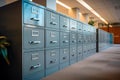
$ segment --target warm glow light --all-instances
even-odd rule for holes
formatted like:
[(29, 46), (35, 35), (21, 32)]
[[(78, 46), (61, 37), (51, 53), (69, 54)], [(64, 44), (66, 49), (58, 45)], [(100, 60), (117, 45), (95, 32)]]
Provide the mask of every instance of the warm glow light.
[(70, 9), (72, 8), (63, 3), (58, 0), (56, 0), (56, 3), (68, 9)]
[(79, 3), (89, 10), (99, 18), (104, 22), (107, 24), (109, 23), (103, 18), (93, 9), (85, 2), (82, 0), (77, 0)]
[(109, 25), (109, 27), (112, 27), (112, 25)]

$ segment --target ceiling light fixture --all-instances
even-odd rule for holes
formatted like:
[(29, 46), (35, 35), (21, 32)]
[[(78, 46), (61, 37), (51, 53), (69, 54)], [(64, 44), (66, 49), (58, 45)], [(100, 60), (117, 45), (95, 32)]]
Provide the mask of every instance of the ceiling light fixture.
[(78, 2), (82, 5), (89, 10), (99, 18), (104, 22), (107, 24), (109, 23), (103, 18), (91, 7), (83, 0), (75, 0)]
[(109, 25), (109, 27), (112, 27), (112, 25)]
[(70, 9), (72, 8), (63, 3), (58, 0), (56, 0), (56, 3), (68, 9)]

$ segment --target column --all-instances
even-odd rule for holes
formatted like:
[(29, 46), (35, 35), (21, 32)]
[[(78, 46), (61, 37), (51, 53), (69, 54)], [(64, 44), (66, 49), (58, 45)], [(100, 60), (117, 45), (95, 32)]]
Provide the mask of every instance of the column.
[(80, 20), (80, 16), (79, 12), (80, 14), (80, 9), (76, 7), (77, 8), (71, 8), (73, 9), (69, 10), (69, 16), (78, 20)]
[(34, 2), (44, 6), (51, 9), (56, 11), (56, 0), (31, 0)]

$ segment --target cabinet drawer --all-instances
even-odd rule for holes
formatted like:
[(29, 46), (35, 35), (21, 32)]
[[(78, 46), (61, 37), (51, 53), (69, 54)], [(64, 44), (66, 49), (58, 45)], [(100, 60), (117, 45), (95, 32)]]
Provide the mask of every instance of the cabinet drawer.
[(24, 48), (27, 49), (33, 49), (40, 48), (38, 49), (43, 48), (44, 48), (44, 30), (43, 29), (35, 28), (31, 28), (25, 27), (24, 30), (24, 40), (23, 38), (24, 42), (23, 40), (24, 44)]
[(68, 46), (69, 44), (69, 32), (60, 32), (60, 44), (61, 48), (63, 46)]
[(45, 13), (45, 19), (46, 23), (45, 21), (46, 25), (46, 28), (52, 29), (56, 29), (59, 30), (59, 15), (57, 13), (46, 10)]
[(27, 52), (23, 54), (23, 73), (24, 75), (28, 75), (42, 70), (44, 69), (44, 51), (34, 51), (32, 52)]
[(46, 57), (46, 68), (48, 68), (59, 64), (59, 49), (53, 49), (51, 50), (46, 50), (46, 55), (45, 53)]
[(75, 32), (70, 32), (70, 44), (72, 45), (77, 43), (77, 33)]
[(60, 49), (60, 63), (62, 63), (68, 61), (69, 61), (69, 48), (63, 48), (65, 49)]
[(26, 3), (24, 3), (24, 15), (23, 13), (24, 17), (24, 23), (29, 24), (35, 25), (39, 26), (44, 27), (44, 9), (41, 8), (37, 6)]
[(70, 60), (73, 59), (75, 59), (77, 56), (76, 46), (70, 46)]
[(73, 31), (77, 31), (77, 21), (70, 19), (70, 30)]
[(66, 31), (69, 30), (69, 18), (62, 16), (60, 16), (60, 30)]
[(55, 31), (46, 30), (46, 48), (55, 47), (59, 47), (59, 32)]

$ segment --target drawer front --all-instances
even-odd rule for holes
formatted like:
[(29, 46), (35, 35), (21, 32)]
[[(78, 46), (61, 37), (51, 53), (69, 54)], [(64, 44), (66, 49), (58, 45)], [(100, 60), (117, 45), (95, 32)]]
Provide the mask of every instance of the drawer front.
[(45, 53), (46, 57), (46, 68), (47, 68), (58, 65), (59, 63), (59, 49), (55, 49), (51, 50), (46, 50), (46, 55)]
[(46, 48), (53, 47), (59, 47), (59, 32), (55, 31), (52, 31), (46, 30)]
[(77, 52), (78, 56), (80, 55), (81, 57), (82, 53), (82, 46), (78, 46), (77, 48)]
[(24, 23), (28, 24), (37, 25), (43, 27), (44, 27), (44, 9), (41, 8), (27, 3), (24, 3)]
[(67, 45), (68, 47), (69, 43), (69, 32), (60, 32), (60, 46), (63, 47), (61, 46), (66, 46)]
[(78, 32), (82, 32), (83, 28), (82, 30), (82, 23), (79, 23), (78, 21), (77, 26), (77, 30)]
[(60, 30), (65, 30), (63, 31), (69, 30), (69, 18), (62, 16), (60, 16)]
[(82, 35), (83, 34), (79, 33), (77, 35), (77, 42), (78, 44), (82, 44), (83, 38), (82, 39)]
[(77, 56), (76, 46), (70, 46), (70, 60), (73, 59), (75, 59)]
[(22, 77), (24, 77), (23, 80), (41, 80), (45, 75), (43, 74), (45, 74), (43, 70), (38, 72), (25, 76)]
[(59, 30), (59, 15), (57, 14), (46, 10), (45, 13), (46, 11), (45, 15), (46, 21), (45, 19), (46, 23), (45, 21), (46, 25), (46, 28), (55, 29)]
[(70, 32), (70, 44), (73, 45), (77, 43), (77, 34), (74, 32)]
[(77, 59), (74, 59), (70, 60), (70, 63), (71, 65), (77, 62)]
[(60, 68), (61, 70), (69, 66), (69, 61), (65, 62), (61, 64), (60, 63)]
[(44, 30), (36, 28), (31, 28), (25, 27), (24, 30), (24, 48), (27, 49), (31, 49), (40, 48), (38, 49), (43, 48), (44, 48)]
[(47, 68), (46, 70), (46, 76), (47, 76), (56, 72), (59, 71), (59, 66), (57, 65), (58, 66), (54, 66), (50, 68)]
[(82, 55), (78, 55), (80, 56), (76, 56), (78, 57), (78, 61), (79, 61), (83, 60), (83, 56)]
[(70, 19), (70, 30), (72, 31), (76, 31), (77, 29), (77, 21)]
[(24, 75), (28, 75), (42, 70), (44, 69), (44, 51), (35, 51), (33, 52), (28, 52), (23, 54), (23, 73)]
[(68, 61), (69, 61), (69, 48), (63, 48), (65, 49), (60, 49), (60, 63), (62, 63)]

